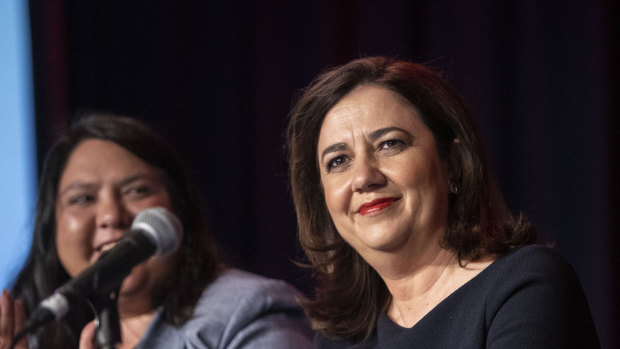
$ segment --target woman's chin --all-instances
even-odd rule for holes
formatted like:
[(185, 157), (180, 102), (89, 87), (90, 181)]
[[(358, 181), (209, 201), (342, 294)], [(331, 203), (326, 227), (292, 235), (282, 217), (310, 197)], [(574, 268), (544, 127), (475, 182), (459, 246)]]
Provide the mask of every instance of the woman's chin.
[(146, 291), (145, 287), (147, 283), (142, 274), (134, 270), (131, 274), (126, 277), (121, 284), (119, 292), (119, 297), (124, 297), (138, 295), (142, 294)]
[(371, 250), (378, 252), (393, 252), (397, 251), (405, 244), (408, 239), (407, 233), (405, 233), (388, 229), (375, 229), (359, 233), (358, 243), (362, 245), (364, 249)]

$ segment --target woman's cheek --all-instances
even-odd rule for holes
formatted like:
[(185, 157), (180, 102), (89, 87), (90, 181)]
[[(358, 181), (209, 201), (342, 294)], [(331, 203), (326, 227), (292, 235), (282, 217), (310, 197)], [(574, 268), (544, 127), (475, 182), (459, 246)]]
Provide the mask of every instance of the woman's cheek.
[(78, 216), (66, 215), (57, 218), (56, 237), (56, 246), (59, 258), (66, 270), (70, 275), (75, 276), (90, 264), (90, 257), (92, 254), (92, 245), (91, 240), (92, 234), (89, 230), (88, 224)]

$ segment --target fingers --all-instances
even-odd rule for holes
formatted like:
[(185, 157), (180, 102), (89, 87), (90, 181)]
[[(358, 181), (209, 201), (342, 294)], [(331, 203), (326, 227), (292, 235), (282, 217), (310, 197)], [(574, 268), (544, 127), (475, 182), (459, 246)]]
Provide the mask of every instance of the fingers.
[(79, 349), (94, 349), (94, 336), (95, 326), (94, 321), (91, 321), (84, 327), (81, 333), (79, 347)]
[(3, 290), (2, 294), (0, 298), (0, 337), (11, 340), (13, 336), (13, 321), (14, 315), (13, 302), (12, 298), (7, 290)]
[[(23, 328), (25, 320), (25, 313), (23, 305), (20, 300), (13, 301), (12, 297), (8, 291), (5, 289), (0, 297), (0, 349), (9, 348), (10, 344), (14, 337)], [(28, 345), (27, 338), (24, 337), (16, 344), (15, 349), (27, 349)]]
[[(13, 335), (15, 336), (19, 334), (23, 328), (26, 320), (25, 311), (21, 300), (16, 300), (13, 305), (14, 309)], [(20, 348), (28, 348), (28, 343), (27, 338), (25, 335), (16, 345), (15, 349)]]
[(22, 301), (18, 299), (19, 300), (15, 300), (14, 305), (13, 303), (14, 323), (13, 334), (16, 335), (23, 329), (26, 319), (26, 317), (24, 307)]

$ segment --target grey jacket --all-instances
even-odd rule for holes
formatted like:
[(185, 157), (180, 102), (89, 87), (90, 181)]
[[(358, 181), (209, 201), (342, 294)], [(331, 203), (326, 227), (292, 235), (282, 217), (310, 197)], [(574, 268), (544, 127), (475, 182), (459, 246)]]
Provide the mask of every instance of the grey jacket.
[(206, 288), (196, 306), (194, 317), (177, 329), (165, 322), (161, 310), (157, 312), (149, 328), (136, 348), (142, 349), (211, 348), (231, 349), (236, 348), (263, 348), (267, 349), (290, 348), (310, 348), (312, 339), (314, 335), (301, 309), (296, 303), (295, 297), (299, 295), (293, 287), (283, 281), (270, 279), (236, 269), (228, 269)]

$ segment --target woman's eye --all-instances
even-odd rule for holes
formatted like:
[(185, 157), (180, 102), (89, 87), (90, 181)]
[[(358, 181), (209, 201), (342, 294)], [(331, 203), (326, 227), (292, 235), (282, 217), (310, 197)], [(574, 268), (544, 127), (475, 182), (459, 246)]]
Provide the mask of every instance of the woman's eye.
[(329, 161), (328, 162), (326, 166), (327, 172), (330, 172), (339, 168), (345, 164), (346, 162), (346, 157), (342, 155), (341, 155), (334, 158)]
[(128, 188), (125, 192), (124, 190), (124, 195), (135, 197), (141, 197), (145, 196), (150, 192), (150, 188), (145, 185), (141, 185), (143, 186), (139, 186)]
[(380, 145), (380, 147), (385, 149), (387, 148), (391, 148), (400, 144), (402, 144), (402, 141), (396, 140), (389, 140), (382, 142)]
[(78, 194), (70, 197), (68, 201), (69, 205), (84, 205), (88, 203), (93, 201), (94, 198), (90, 195), (86, 194)]
[(406, 147), (406, 143), (404, 141), (396, 139), (389, 139), (391, 140), (387, 140), (380, 143), (378, 149), (381, 150), (386, 150), (392, 152), (399, 152)]

